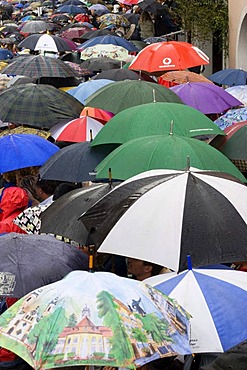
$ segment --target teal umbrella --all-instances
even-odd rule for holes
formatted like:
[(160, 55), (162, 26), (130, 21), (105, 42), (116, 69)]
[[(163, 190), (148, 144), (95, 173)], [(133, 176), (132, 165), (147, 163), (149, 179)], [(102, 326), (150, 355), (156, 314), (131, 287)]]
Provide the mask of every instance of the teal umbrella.
[(247, 182), (245, 178), (233, 163), (218, 150), (199, 140), (170, 134), (166, 135), (144, 137), (131, 140), (116, 149), (107, 156), (96, 168), (97, 179), (108, 178), (109, 169), (111, 169), (112, 177), (119, 180), (125, 180), (144, 171), (155, 169), (170, 169), (183, 170), (187, 168), (187, 161), (189, 156), (191, 166), (203, 170), (210, 170), (228, 173), (242, 181)]
[(218, 126), (206, 116), (197, 110), (185, 105), (176, 103), (168, 103), (158, 102), (141, 105), (126, 109), (113, 117), (102, 129), (97, 135), (91, 144), (93, 146), (104, 144), (122, 144), (130, 140), (140, 137), (155, 135), (168, 134), (172, 131), (176, 134), (187, 137), (225, 135), (224, 131), (218, 128)]

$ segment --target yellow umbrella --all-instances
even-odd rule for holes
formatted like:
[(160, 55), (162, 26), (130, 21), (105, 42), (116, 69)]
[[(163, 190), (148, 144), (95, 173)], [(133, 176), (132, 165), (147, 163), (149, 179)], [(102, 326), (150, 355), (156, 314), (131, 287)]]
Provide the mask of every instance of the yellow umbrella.
[(50, 132), (34, 128), (22, 126), (20, 126), (10, 129), (6, 129), (0, 133), (0, 137), (10, 134), (32, 134), (40, 136), (46, 139), (50, 136), (51, 136)]

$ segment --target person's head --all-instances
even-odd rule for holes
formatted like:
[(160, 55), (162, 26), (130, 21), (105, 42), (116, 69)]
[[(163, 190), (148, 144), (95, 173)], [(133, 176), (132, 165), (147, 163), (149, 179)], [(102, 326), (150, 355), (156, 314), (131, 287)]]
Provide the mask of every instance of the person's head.
[(37, 198), (38, 199), (41, 201), (42, 201), (48, 198), (52, 195), (53, 195), (55, 190), (59, 183), (57, 181), (51, 180), (38, 179), (38, 180), (35, 185), (35, 189)]
[(79, 187), (76, 184), (72, 183), (60, 183), (56, 188), (53, 195), (53, 199), (54, 201), (56, 200), (65, 194), (66, 194), (71, 191), (76, 189)]
[(16, 171), (8, 171), (10, 172), (6, 172), (2, 174), (4, 180), (9, 183), (16, 184)]
[(132, 258), (128, 258), (127, 260), (127, 264), (128, 274), (129, 274), (133, 275), (136, 279), (141, 281), (152, 276), (158, 275), (164, 267), (153, 263), (137, 259)]

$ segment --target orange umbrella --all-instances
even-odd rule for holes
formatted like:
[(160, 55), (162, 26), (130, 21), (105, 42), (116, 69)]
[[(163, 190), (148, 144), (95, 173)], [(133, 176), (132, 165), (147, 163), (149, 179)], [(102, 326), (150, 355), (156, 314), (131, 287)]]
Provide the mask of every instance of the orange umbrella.
[(84, 107), (79, 117), (88, 116), (97, 120), (103, 124), (104, 124), (110, 120), (114, 115), (113, 113), (97, 108), (89, 107)]
[(198, 48), (189, 43), (185, 42), (171, 41), (166, 42), (159, 42), (151, 44), (147, 46), (139, 52), (128, 68), (134, 70), (139, 70), (147, 72), (153, 74), (158, 74), (160, 75), (167, 71), (176, 70), (184, 70), (188, 68), (200, 65), (204, 65), (209, 64), (209, 59), (207, 55), (202, 51)]
[(172, 85), (179, 84), (183, 84), (189, 82), (203, 82), (212, 83), (212, 81), (211, 81), (205, 77), (203, 75), (188, 71), (171, 71), (165, 73), (159, 77), (158, 82), (160, 84), (167, 86), (167, 82), (174, 84)]

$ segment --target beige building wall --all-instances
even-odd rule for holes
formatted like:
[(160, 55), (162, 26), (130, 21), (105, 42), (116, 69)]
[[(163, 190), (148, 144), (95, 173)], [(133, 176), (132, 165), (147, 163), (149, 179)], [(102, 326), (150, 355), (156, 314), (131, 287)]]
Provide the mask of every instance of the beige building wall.
[(242, 68), (247, 70), (247, 0), (228, 0), (229, 8), (229, 64), (228, 68)]

